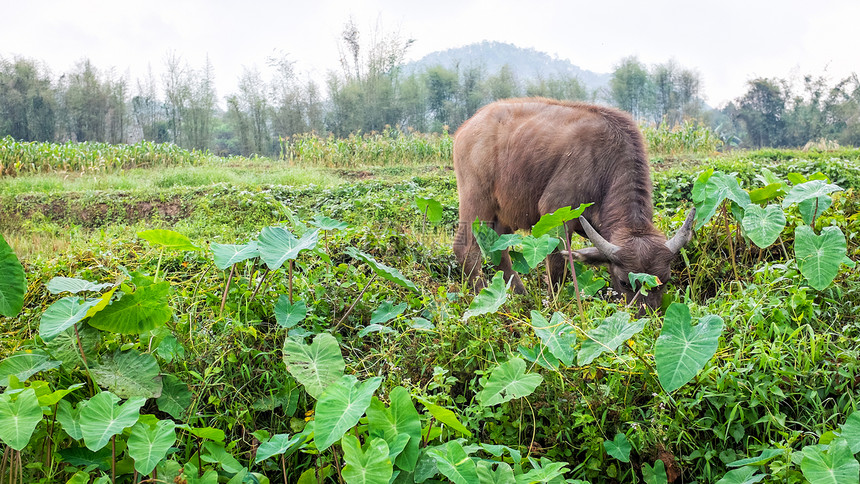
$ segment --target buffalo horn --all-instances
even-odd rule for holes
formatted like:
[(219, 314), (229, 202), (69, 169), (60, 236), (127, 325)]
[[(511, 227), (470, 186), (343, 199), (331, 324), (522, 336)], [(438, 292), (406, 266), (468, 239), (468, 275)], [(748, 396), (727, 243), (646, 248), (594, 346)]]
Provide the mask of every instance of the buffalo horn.
[(692, 227), (696, 212), (694, 207), (688, 215), (682, 226), (671, 239), (667, 240), (665, 244), (668, 249), (674, 254), (677, 254), (680, 250), (683, 247), (691, 240), (693, 233)]
[(608, 241), (599, 234), (584, 217), (580, 217), (579, 221), (581, 225), (586, 233), (588, 238), (594, 245), (608, 260), (613, 261), (617, 259), (617, 254), (619, 253), (620, 247)]

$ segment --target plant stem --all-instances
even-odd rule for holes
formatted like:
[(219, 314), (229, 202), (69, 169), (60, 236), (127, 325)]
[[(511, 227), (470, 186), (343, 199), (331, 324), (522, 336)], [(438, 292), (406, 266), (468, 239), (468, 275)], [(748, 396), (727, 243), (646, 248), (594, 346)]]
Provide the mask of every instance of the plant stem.
[(375, 272), (374, 274), (367, 284), (362, 290), (344, 314), (340, 320), (335, 327), (333, 331), (335, 331), (343, 324), (345, 320), (351, 312), (356, 304), (361, 298), (365, 292), (370, 286), (377, 276)]
[[(222, 314), (225, 306), (227, 297), (230, 287), (231, 283), (234, 273), (236, 264), (233, 264), (227, 280), (225, 289), (223, 294), (219, 312), (219, 315)], [(190, 323), (189, 326), (190, 329)]]
[(285, 458), (284, 454), (281, 454), (281, 465), (283, 476), (283, 478), (284, 484), (288, 484), (285, 463)]
[(293, 304), (293, 276), (294, 260), (290, 260), (289, 263), (289, 300), (290, 304)]
[(727, 206), (728, 200), (724, 200), (722, 208), (722, 214), (726, 229), (726, 234), (730, 253), (734, 279), (739, 280), (737, 267), (735, 259), (735, 254), (733, 242), (733, 238), (734, 236), (730, 230), (727, 211)]
[(270, 271), (268, 267), (266, 267), (257, 286), (256, 287), (249, 300), (249, 302), (253, 300), (260, 289), (265, 279)]
[(115, 435), (111, 437), (112, 458), (111, 463), (111, 469), (112, 483), (116, 484), (116, 448), (115, 441), (116, 437)]
[(570, 242), (570, 238), (567, 232), (567, 225), (563, 224), (565, 232), (564, 237), (565, 248), (567, 249), (569, 266), (572, 276), (575, 292), (576, 300), (582, 323), (584, 327), (587, 323), (580, 295), (578, 284)]
[(162, 260), (164, 249), (162, 248), (159, 253), (159, 256), (156, 269), (154, 278), (154, 282), (158, 282), (158, 277)]

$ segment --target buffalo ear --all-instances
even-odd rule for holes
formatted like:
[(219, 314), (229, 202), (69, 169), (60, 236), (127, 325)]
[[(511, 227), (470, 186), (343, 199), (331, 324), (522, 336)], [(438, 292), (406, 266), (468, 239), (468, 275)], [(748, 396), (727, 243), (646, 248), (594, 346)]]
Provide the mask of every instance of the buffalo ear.
[(577, 250), (570, 252), (574, 259), (584, 263), (593, 265), (608, 264), (610, 261), (608, 257), (596, 247), (589, 247)]

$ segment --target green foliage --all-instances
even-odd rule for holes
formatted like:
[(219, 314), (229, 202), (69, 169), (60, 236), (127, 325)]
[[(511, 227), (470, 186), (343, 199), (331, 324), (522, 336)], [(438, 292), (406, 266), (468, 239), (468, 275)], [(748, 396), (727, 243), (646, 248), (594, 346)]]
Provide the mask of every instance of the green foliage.
[(26, 290), (26, 281), (23, 268), (17, 257), (1, 234), (0, 235), (0, 315), (10, 317), (17, 315), (23, 306), (24, 294)]
[(723, 321), (719, 316), (709, 315), (699, 319), (698, 324), (692, 326), (689, 307), (678, 303), (674, 303), (667, 309), (663, 329), (655, 345), (655, 358), (657, 374), (664, 389), (668, 392), (675, 391), (693, 378), (713, 356), (718, 346), (718, 340), (723, 330)]

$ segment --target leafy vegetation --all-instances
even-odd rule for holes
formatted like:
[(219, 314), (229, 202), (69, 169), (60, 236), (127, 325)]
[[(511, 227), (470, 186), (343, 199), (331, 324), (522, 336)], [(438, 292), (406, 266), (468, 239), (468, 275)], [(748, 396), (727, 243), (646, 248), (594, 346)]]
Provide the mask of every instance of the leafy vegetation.
[[(33, 194), (4, 191), (0, 204), (3, 232), (0, 242), (0, 326), (7, 337), (0, 340), (0, 437), (5, 449), (0, 472), (14, 482), (139, 482), (145, 480), (201, 482), (794, 482), (857, 482), (860, 477), (860, 414), (856, 414), (858, 373), (857, 273), (850, 269), (858, 252), (856, 151), (830, 153), (765, 151), (709, 159), (704, 170), (679, 160), (655, 173), (658, 226), (669, 233), (682, 222), (680, 206), (694, 204), (699, 215), (696, 238), (681, 254), (661, 311), (639, 319), (607, 289), (605, 270), (574, 265), (576, 286), (547, 287), (543, 258), (560, 244), (557, 227), (577, 211), (547, 215), (530, 235), (494, 236), (476, 225), (490, 275), (497, 251), (510, 249), (528, 293), (513, 296), (500, 272), (480, 294), (470, 294), (450, 251), (450, 237), (457, 220), (455, 185), (450, 171), (434, 169), (419, 176), (358, 166), (374, 179), (323, 186), (231, 185), (121, 189), (122, 183), (107, 192)], [(135, 211), (143, 203), (183, 206), (176, 214)], [(642, 274), (630, 275), (641, 291), (660, 283)], [(84, 218), (105, 202), (109, 216)], [(46, 240), (65, 240), (61, 251), (41, 246)]]

